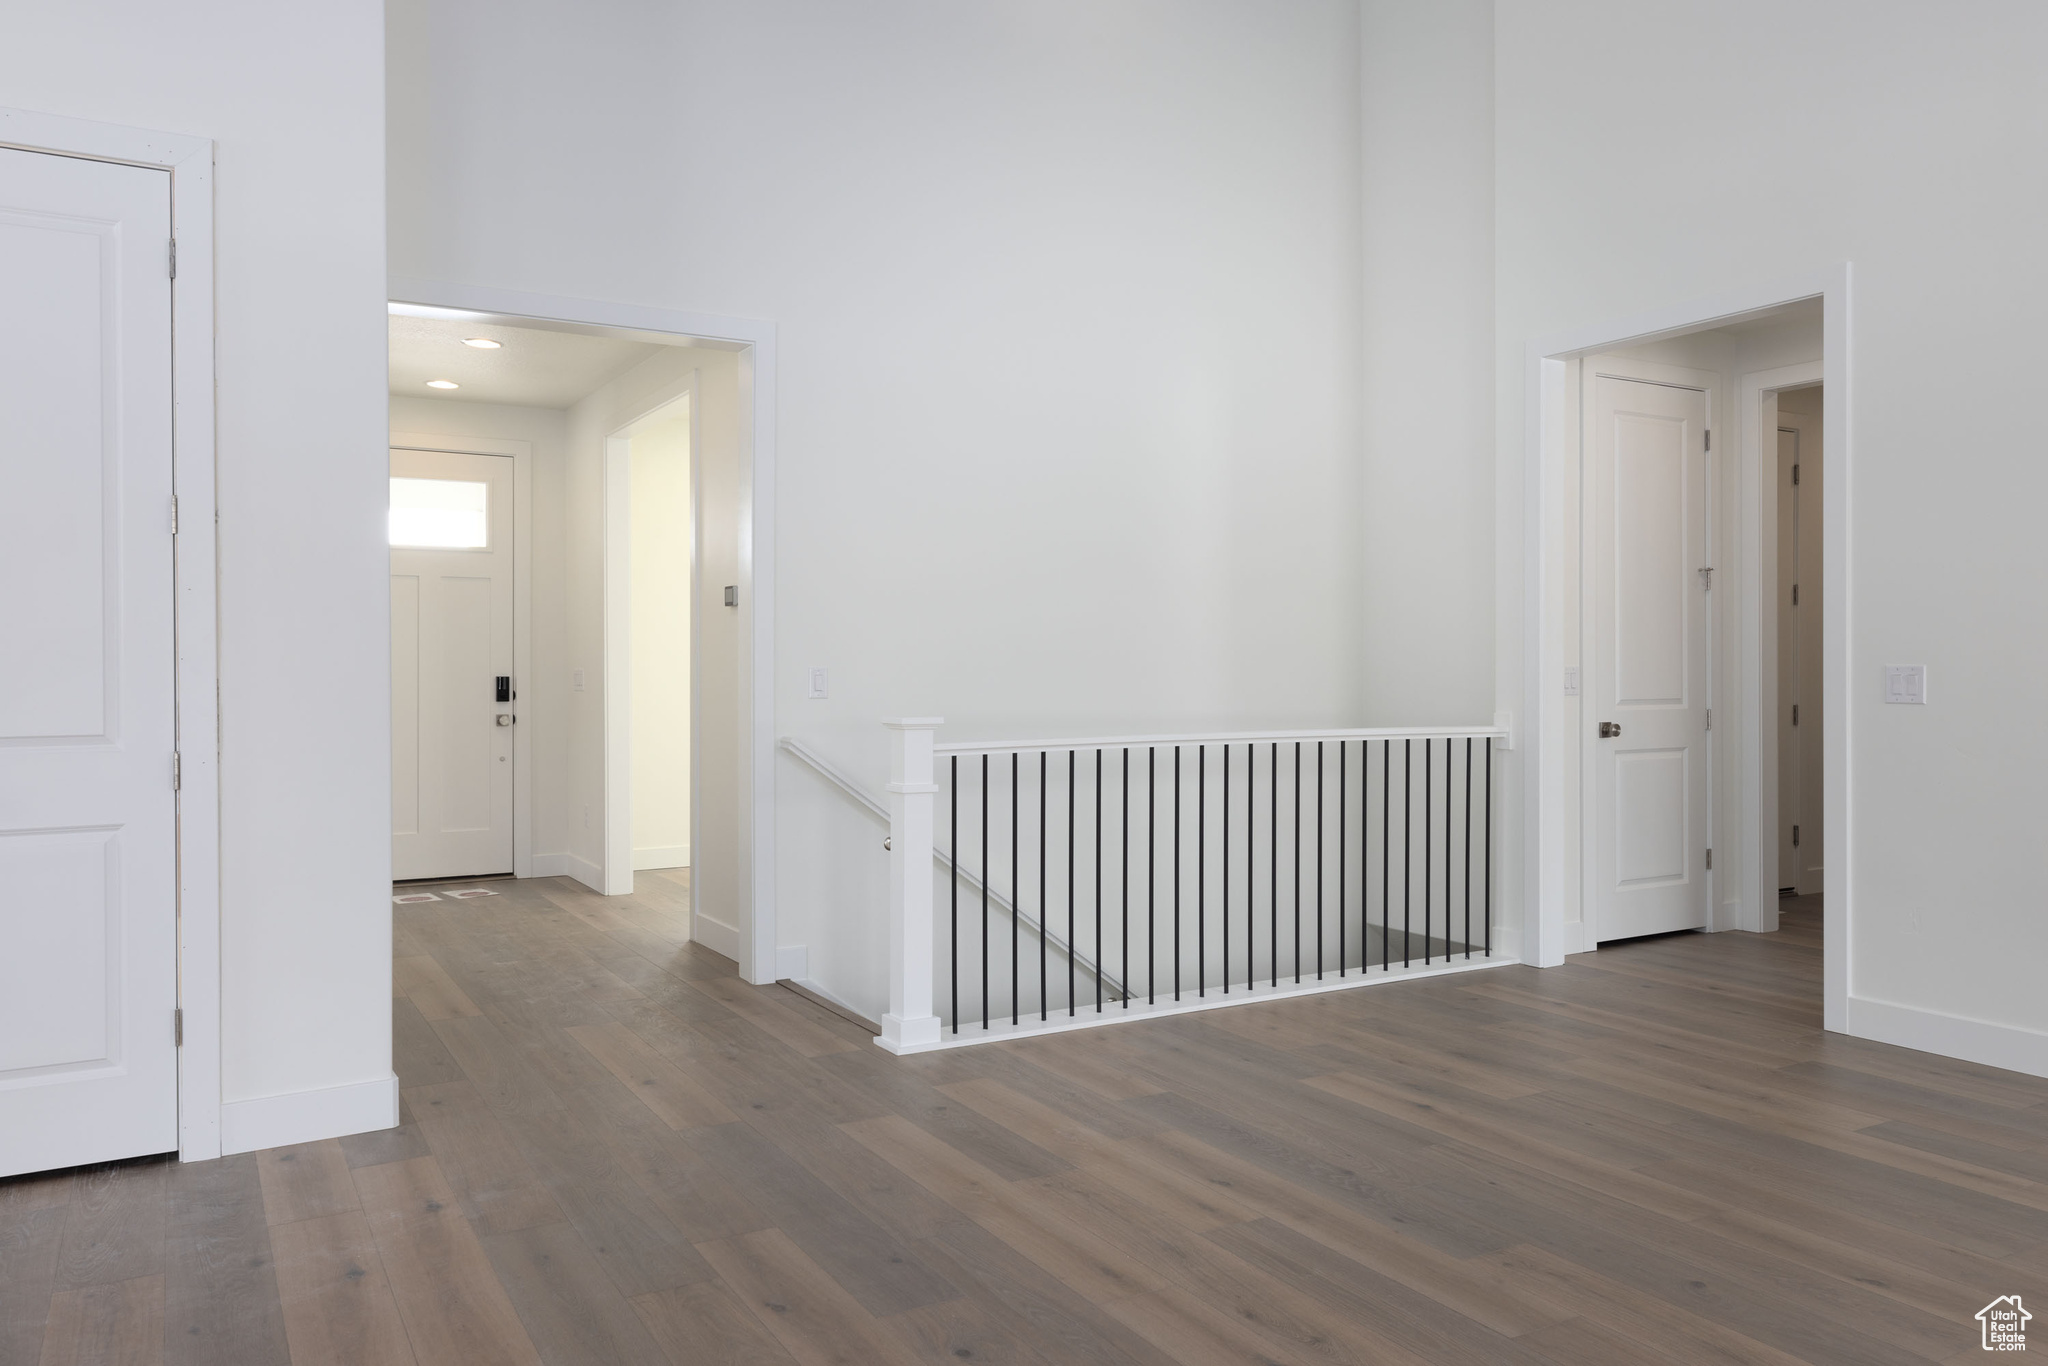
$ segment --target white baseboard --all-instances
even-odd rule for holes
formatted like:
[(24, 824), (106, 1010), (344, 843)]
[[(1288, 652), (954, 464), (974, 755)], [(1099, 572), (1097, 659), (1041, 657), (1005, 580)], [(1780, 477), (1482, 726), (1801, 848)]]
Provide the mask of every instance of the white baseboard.
[(537, 878), (542, 877), (569, 876), (571, 856), (562, 852), (531, 855), (530, 864), (530, 876)]
[(561, 875), (572, 878), (598, 894), (606, 894), (604, 869), (597, 863), (572, 853), (557, 855), (563, 862)]
[(799, 978), (789, 978), (789, 982), (811, 995), (830, 1003), (848, 1018), (869, 1028), (879, 1035), (881, 1026), (865, 1012), (849, 1003), (842, 997), (817, 983)]
[(1852, 996), (1847, 1003), (1847, 1033), (1864, 1038), (2036, 1076), (2048, 1077), (2048, 1033), (1920, 1008)]
[(1583, 921), (1567, 922), (1563, 925), (1563, 953), (1568, 956), (1588, 951), (1596, 946), (1586, 941), (1586, 927)]
[(635, 871), (680, 868), (687, 868), (690, 864), (690, 850), (688, 844), (664, 847), (637, 848), (632, 851), (632, 866)]
[(399, 1121), (399, 1081), (395, 1075), (354, 1084), (223, 1103), (221, 1131), (223, 1155), (309, 1142), (395, 1127)]
[(695, 917), (692, 932), (693, 939), (707, 948), (737, 961), (739, 957), (740, 935), (737, 927), (722, 924), (700, 914)]
[(775, 978), (805, 982), (808, 988), (808, 958), (807, 945), (778, 947)]

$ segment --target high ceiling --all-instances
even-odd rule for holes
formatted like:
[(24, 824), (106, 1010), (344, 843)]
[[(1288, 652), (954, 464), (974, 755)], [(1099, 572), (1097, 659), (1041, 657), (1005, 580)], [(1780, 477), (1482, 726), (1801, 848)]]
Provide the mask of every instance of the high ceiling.
[[(443, 318), (394, 315), (389, 318), (389, 390), (395, 395), (564, 409), (660, 350), (659, 344)], [(464, 344), (465, 337), (500, 341), (499, 349), (479, 349)], [(452, 380), (460, 387), (450, 390), (427, 387), (430, 379)]]

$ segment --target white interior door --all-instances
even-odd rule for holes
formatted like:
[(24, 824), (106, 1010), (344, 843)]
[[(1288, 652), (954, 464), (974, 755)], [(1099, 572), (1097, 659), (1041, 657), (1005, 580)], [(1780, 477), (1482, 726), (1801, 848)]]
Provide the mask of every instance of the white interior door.
[(169, 239), (169, 175), (164, 171), (0, 149), (0, 635), (6, 658), (0, 666), (0, 1176), (174, 1150), (177, 1146), (175, 744)]
[(391, 530), (393, 862), (395, 879), (463, 877), (512, 872), (513, 727), (517, 718), (513, 655), (512, 461), (508, 457), (393, 449)]
[(1793, 887), (1800, 895), (1819, 894), (1823, 879), (1823, 755), (1821, 493), (1824, 476), (1819, 388), (1784, 393), (1778, 404), (1779, 474), (1779, 594), (1777, 606), (1779, 653), (1779, 771), (1780, 887)]
[(1709, 657), (1708, 512), (1707, 400), (1702, 390), (1595, 374), (1588, 388), (1585, 452), (1588, 499), (1590, 723), (1600, 728), (1592, 774), (1595, 862), (1588, 879), (1599, 941), (1705, 927), (1708, 921), (1709, 770), (1707, 740)]

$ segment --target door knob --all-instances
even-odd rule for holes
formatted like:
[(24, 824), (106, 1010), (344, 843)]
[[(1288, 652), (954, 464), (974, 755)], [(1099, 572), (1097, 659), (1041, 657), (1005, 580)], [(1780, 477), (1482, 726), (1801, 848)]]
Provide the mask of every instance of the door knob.
[(507, 714), (501, 713), (496, 715), (496, 725), (500, 727), (510, 726), (515, 724), (516, 717), (512, 714)]
[(1612, 722), (1599, 722), (1599, 738), (1612, 738), (1619, 737), (1622, 733), (1620, 724)]

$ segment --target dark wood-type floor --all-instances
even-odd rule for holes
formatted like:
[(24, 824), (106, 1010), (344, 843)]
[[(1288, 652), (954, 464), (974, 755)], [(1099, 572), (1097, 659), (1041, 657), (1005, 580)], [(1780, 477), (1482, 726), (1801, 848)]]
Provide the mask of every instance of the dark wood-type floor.
[(500, 897), (400, 908), (395, 1025), (406, 1121), (399, 1130), (188, 1165), (152, 1161), (0, 1183), (0, 1361), (11, 1363), (650, 1364), (741, 1366), (966, 1362), (1151, 1366), (1358, 1363), (1899, 1363), (1979, 1359), (1977, 1310), (1999, 1294), (2048, 1295), (2048, 1082), (1822, 1033), (1816, 908), (1792, 905), (1779, 935), (1678, 936), (1611, 949), (1548, 972), (1512, 967), (901, 1060), (875, 1049), (862, 1030), (784, 989), (742, 986), (725, 960), (683, 944), (678, 880), (646, 875), (634, 899), (601, 899), (563, 880), (493, 884)]

